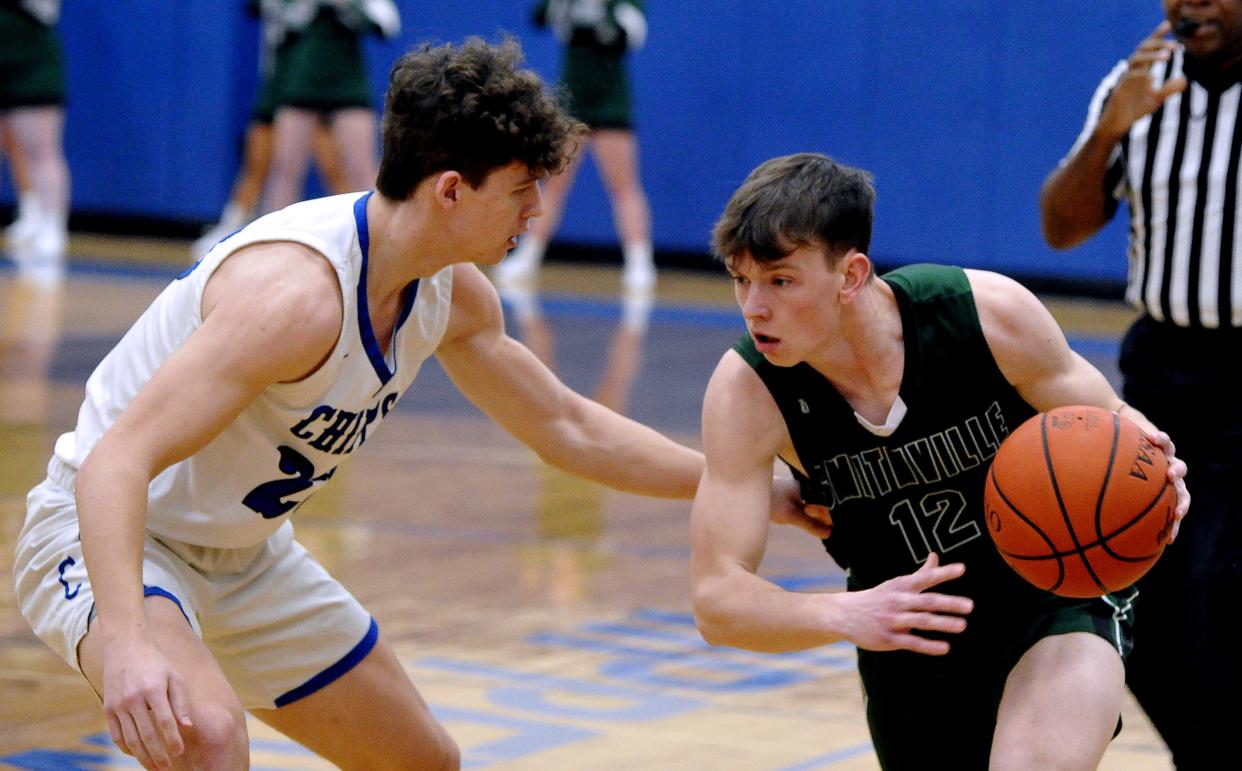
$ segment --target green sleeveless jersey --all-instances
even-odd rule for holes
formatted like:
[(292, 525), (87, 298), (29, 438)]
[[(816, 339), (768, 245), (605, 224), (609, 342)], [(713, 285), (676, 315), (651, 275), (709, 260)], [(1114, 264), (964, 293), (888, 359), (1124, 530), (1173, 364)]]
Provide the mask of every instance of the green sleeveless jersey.
[(860, 424), (852, 408), (829, 381), (806, 363), (778, 368), (757, 352), (749, 335), (733, 347), (755, 370), (778, 403), (796, 452), (809, 477), (801, 479), (805, 500), (830, 507), (835, 528), (824, 546), (848, 572), (850, 589), (868, 589), (886, 580), (915, 571), (933, 550), (943, 563), (965, 562), (965, 576), (936, 589), (976, 599), (975, 620), (985, 611), (980, 605), (995, 607), (1022, 597), (1032, 602), (1050, 596), (1021, 580), (1001, 559), (985, 529), (983, 495), (986, 472), (1004, 437), (1036, 412), (1003, 377), (984, 338), (968, 279), (961, 268), (914, 264), (881, 276), (894, 289), (903, 327), (905, 360), (900, 395), (908, 411), (890, 436), (880, 436)]

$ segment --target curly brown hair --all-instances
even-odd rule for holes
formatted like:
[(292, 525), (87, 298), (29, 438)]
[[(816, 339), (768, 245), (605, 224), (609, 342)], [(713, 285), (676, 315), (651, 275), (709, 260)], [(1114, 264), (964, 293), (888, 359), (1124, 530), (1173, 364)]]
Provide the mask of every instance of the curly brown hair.
[(533, 71), (521, 68), (523, 57), (519, 44), (508, 37), (495, 46), (473, 36), (458, 46), (424, 44), (400, 57), (391, 71), (382, 125), (383, 151), (377, 182), (378, 192), (393, 200), (406, 200), (424, 177), (454, 169), (473, 187), (478, 187), (491, 171), (519, 160), (537, 174), (556, 173), (573, 157), (587, 132), (587, 127), (567, 114), (556, 97)]

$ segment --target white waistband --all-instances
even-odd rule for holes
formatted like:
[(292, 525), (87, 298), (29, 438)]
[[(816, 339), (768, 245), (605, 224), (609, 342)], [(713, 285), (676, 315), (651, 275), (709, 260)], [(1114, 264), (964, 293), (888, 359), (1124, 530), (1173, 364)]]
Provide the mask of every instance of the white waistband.
[(49, 462), (47, 470), (49, 479), (55, 482), (67, 491), (71, 492), (75, 491), (77, 469), (66, 463), (54, 454)]

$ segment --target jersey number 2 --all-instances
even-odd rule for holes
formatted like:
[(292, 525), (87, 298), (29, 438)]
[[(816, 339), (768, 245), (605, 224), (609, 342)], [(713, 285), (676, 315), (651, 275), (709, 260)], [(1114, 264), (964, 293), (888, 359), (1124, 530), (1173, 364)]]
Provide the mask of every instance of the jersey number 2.
[(911, 499), (900, 500), (890, 511), (889, 520), (900, 528), (912, 556), (917, 564), (921, 564), (933, 549), (941, 555), (978, 537), (981, 533), (978, 523), (964, 518), (966, 500), (962, 493), (956, 490), (944, 490), (924, 495), (920, 501), (921, 512), (916, 513)]
[(333, 475), (335, 468), (322, 475), (317, 477), (312, 462), (291, 447), (281, 445), (278, 449), (280, 455), (279, 470), (292, 478), (275, 480), (258, 485), (244, 497), (243, 504), (262, 515), (266, 520), (284, 515), (303, 501), (283, 500), (311, 488), (315, 482), (325, 481)]

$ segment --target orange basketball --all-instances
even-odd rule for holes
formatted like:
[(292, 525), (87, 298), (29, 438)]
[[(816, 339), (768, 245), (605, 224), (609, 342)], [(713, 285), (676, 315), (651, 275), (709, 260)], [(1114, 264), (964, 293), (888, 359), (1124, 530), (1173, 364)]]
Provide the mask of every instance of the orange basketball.
[(988, 473), (984, 497), (989, 532), (1004, 560), (1033, 585), (1065, 597), (1091, 598), (1130, 586), (1157, 561), (1169, 539), (1177, 496), (1167, 477), (1167, 456), (1144, 436), (1135, 423), (1099, 407), (1067, 406), (1036, 415), (1017, 428), (1002, 443)]

